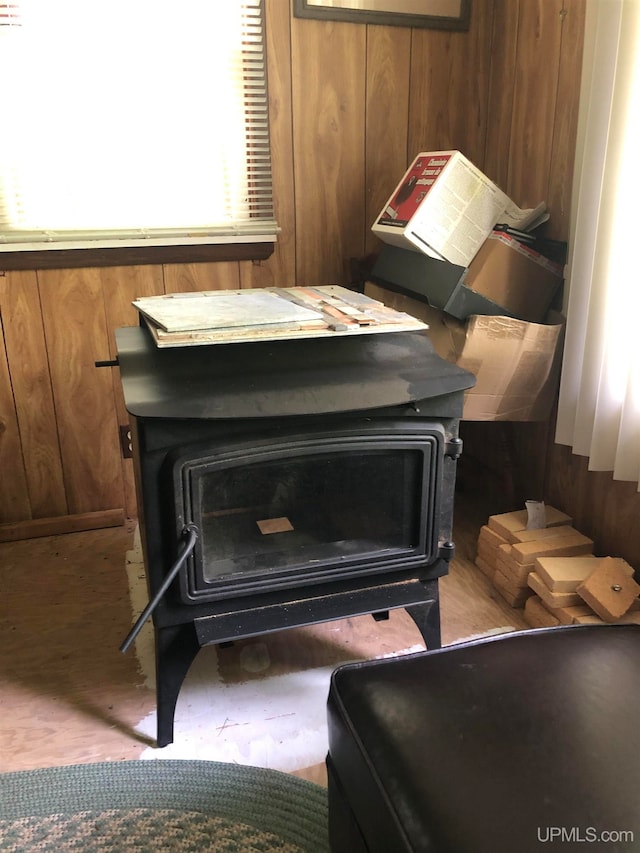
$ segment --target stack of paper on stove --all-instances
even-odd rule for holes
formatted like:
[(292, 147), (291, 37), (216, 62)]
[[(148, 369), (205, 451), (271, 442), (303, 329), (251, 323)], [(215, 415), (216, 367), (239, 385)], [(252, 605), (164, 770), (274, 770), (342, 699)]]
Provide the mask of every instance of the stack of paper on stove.
[(181, 346), (230, 342), (268, 340), (338, 334), (367, 333), (427, 329), (426, 324), (404, 313), (386, 307), (382, 302), (337, 285), (319, 287), (265, 288), (178, 293), (137, 299), (132, 303), (142, 315), (155, 341), (158, 346)]

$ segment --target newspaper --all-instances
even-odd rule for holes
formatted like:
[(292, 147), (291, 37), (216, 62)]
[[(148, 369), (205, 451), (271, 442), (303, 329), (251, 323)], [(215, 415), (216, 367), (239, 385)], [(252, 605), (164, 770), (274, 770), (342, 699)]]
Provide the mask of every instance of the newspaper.
[(510, 200), (504, 211), (503, 215), (504, 223), (518, 230), (528, 232), (532, 231), (540, 225), (549, 220), (550, 216), (547, 210), (546, 204), (543, 201), (534, 208), (526, 209), (519, 208), (514, 202)]

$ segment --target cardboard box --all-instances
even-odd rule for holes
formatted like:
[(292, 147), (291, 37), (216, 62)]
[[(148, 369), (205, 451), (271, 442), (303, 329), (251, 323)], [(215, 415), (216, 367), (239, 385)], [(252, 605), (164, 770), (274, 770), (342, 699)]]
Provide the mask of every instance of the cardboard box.
[(558, 386), (563, 328), (560, 316), (554, 324), (534, 324), (508, 317), (475, 315), (462, 322), (424, 302), (384, 289), (374, 283), (366, 283), (365, 293), (398, 310), (411, 314), (429, 325), (428, 334), (437, 353), (442, 357), (472, 372), (476, 377), (476, 386), (465, 392), (463, 419), (475, 421), (540, 421), (549, 417)]
[(519, 319), (538, 324), (543, 321), (562, 282), (563, 270), (560, 265), (549, 260), (509, 235), (494, 231), (481, 247), (468, 268), (462, 282), (463, 286), (505, 308), (507, 313)]
[(385, 243), (421, 252), (431, 257), (467, 267), (510, 203), (509, 197), (503, 192), (459, 151), (451, 150), (438, 152), (421, 152), (417, 156), (384, 206), (372, 227), (372, 231)]
[(562, 282), (562, 267), (522, 244), (514, 238), (500, 232), (492, 232), (482, 245), (469, 266), (465, 268), (394, 246), (383, 246), (371, 271), (371, 279), (378, 284), (426, 299), (430, 305), (462, 320), (474, 314), (509, 316), (535, 323), (542, 322)]

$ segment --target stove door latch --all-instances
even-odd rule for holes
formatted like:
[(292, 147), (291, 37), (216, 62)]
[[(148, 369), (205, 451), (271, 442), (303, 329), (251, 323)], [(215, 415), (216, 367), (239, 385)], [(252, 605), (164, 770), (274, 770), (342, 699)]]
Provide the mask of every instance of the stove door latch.
[(445, 455), (450, 458), (456, 460), (461, 456), (463, 447), (463, 442), (461, 438), (457, 437), (453, 438), (446, 443), (445, 450)]
[(443, 542), (439, 542), (438, 549), (438, 557), (446, 561), (451, 561), (455, 555), (455, 543), (449, 540)]

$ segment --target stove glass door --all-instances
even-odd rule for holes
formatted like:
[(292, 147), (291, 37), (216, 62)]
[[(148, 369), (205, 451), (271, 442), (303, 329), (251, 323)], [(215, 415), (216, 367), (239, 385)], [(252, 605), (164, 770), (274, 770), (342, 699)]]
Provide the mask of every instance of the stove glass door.
[(372, 439), (355, 443), (331, 442), (320, 447), (311, 443), (294, 449), (282, 447), (209, 464), (195, 464), (188, 473), (190, 516), (201, 531), (190, 585), (195, 598), (206, 589), (252, 583), (262, 586), (299, 583), (303, 579), (322, 578), (366, 570), (408, 557), (431, 556), (435, 549), (433, 519), (441, 442), (434, 435), (406, 440)]

